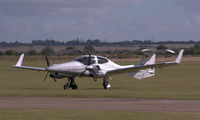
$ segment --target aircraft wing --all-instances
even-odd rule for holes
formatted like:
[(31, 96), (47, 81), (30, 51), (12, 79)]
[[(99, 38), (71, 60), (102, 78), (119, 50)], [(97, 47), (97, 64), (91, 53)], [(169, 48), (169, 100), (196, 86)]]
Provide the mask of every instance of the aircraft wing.
[(124, 68), (120, 68), (108, 71), (107, 71), (106, 75), (110, 75), (119, 73), (134, 72), (145, 69), (152, 68), (162, 68), (164, 67), (176, 65), (180, 63), (183, 55), (184, 50), (182, 49), (179, 53), (179, 54), (176, 60), (172, 62), (166, 62), (153, 64), (145, 65), (138, 65), (131, 67)]
[(11, 66), (14, 68), (27, 69), (32, 70), (43, 71), (47, 71), (46, 68), (34, 67), (26, 66), (22, 66), (23, 58), (24, 58), (24, 54), (22, 54), (19, 59), (17, 63), (16, 64), (16, 65)]

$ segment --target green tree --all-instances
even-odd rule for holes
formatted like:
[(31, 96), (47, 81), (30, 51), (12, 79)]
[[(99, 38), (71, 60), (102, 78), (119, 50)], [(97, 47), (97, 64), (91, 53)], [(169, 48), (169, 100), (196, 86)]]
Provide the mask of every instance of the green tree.
[(70, 46), (66, 47), (66, 50), (74, 50), (76, 48), (73, 46)]
[(196, 49), (200, 49), (200, 43), (196, 43), (194, 47)]
[(85, 47), (84, 45), (83, 51), (87, 52), (91, 51), (89, 52), (94, 52), (95, 50), (95, 48), (91, 45), (86, 45)]
[(49, 47), (43, 48), (44, 49), (40, 52), (42, 55), (46, 55), (50, 56), (55, 54), (55, 52), (52, 47), (47, 46)]
[(16, 51), (12, 50), (6, 50), (4, 53), (4, 55), (9, 55), (7, 56), (16, 55), (18, 54)]
[(168, 48), (169, 47), (164, 46), (166, 45), (160, 44), (159, 47), (158, 45), (156, 49), (159, 50), (164, 50)]
[(29, 55), (37, 55), (38, 54), (36, 50), (30, 50), (26, 53)]

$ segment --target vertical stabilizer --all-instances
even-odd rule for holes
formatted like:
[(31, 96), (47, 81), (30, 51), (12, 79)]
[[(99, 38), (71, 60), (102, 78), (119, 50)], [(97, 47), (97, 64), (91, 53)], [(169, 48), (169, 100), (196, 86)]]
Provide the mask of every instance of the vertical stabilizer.
[(142, 59), (140, 63), (140, 65), (146, 65), (151, 64), (155, 64), (155, 62), (156, 54), (153, 54), (149, 59), (149, 55), (147, 55), (145, 54)]
[(146, 65), (155, 64), (156, 54), (153, 54), (149, 60), (144, 64)]

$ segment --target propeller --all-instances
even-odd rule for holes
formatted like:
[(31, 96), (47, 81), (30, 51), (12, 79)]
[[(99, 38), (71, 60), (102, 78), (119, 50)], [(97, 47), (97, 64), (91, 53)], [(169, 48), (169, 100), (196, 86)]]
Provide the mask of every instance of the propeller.
[(49, 72), (47, 72), (45, 78), (44, 77), (43, 82), (45, 82), (47, 78), (47, 77), (49, 74)]
[(97, 65), (98, 66), (91, 65), (89, 67), (88, 65), (85, 69), (91, 72), (91, 74), (92, 72), (94, 76), (97, 76), (96, 72), (94, 71), (99, 70), (100, 70), (99, 66)]
[(92, 63), (91, 58), (91, 54), (89, 50), (88, 52), (88, 57), (89, 55), (88, 60), (88, 65), (91, 65)]
[(95, 71), (97, 70), (101, 70), (100, 69), (98, 65), (96, 66), (92, 65), (92, 59), (90, 51), (88, 53), (88, 62), (87, 66), (86, 66), (84, 71), (81, 73), (87, 72), (85, 71), (90, 71), (88, 72), (92, 73), (94, 81), (96, 81), (96, 77), (97, 75)]
[[(48, 59), (47, 54), (45, 57), (47, 65), (48, 68), (50, 65), (50, 63)], [(48, 77), (50, 72), (48, 71), (46, 74), (45, 79), (44, 77), (43, 82), (45, 82), (47, 78)], [(54, 81), (56, 81), (55, 77), (54, 76)]]
[(48, 68), (50, 65), (47, 55), (45, 57)]

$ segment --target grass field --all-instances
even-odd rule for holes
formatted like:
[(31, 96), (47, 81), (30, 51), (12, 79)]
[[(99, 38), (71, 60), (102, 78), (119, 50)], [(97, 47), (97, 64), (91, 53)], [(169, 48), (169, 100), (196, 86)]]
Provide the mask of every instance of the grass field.
[[(17, 96), (58, 97), (102, 97), (125, 98), (130, 98), (153, 99), (200, 99), (200, 61), (190, 61), (182, 62), (180, 65), (156, 70), (156, 76), (148, 79), (142, 80), (136, 80), (123, 74), (117, 75), (112, 76), (111, 85), (112, 89), (108, 90), (104, 90), (102, 86), (102, 81), (100, 78), (96, 83), (90, 78), (75, 78), (79, 88), (78, 90), (68, 90), (64, 91), (62, 87), (66, 80), (59, 80), (55, 82), (49, 77), (45, 83), (41, 82), (46, 73), (45, 72), (41, 72), (25, 70), (14, 69), (9, 66), (13, 65), (16, 62), (6, 62), (0, 61), (0, 96), (9, 96), (13, 97)], [(156, 113), (144, 112), (122, 111), (114, 111), (92, 110), (75, 110), (53, 109), (0, 109), (0, 119), (5, 120), (47, 120), (45, 119), (52, 120), (98, 120), (102, 119), (107, 120), (161, 120), (167, 120), (171, 119), (176, 120), (200, 120), (200, 114), (194, 113)], [(39, 62), (25, 62), (24, 65), (37, 66), (44, 66), (47, 64), (43, 61)], [(129, 61), (123, 61), (125, 62), (120, 62), (120, 64), (133, 64)], [(54, 61), (58, 63), (62, 61)], [(137, 61), (133, 61), (134, 64)]]
[[(136, 98), (159, 99), (200, 99), (200, 78), (199, 80), (200, 74), (199, 75), (200, 67), (200, 62), (196, 61), (188, 61), (180, 63), (180, 65), (156, 70), (156, 76), (154, 77), (142, 80), (136, 80), (124, 74), (116, 75), (112, 76), (111, 84), (112, 90), (104, 90), (102, 86), (102, 79), (98, 79), (96, 83), (90, 78), (75, 78), (79, 88), (78, 90), (68, 90), (64, 91), (63, 86), (66, 81), (64, 78), (55, 82), (49, 77), (45, 83), (41, 82), (45, 76), (46, 72), (41, 72), (15, 69), (10, 67), (12, 65), (16, 62), (0, 62), (0, 96), (38, 96), (53, 97), (57, 96), (62, 97), (103, 97), (126, 98)], [(40, 62), (25, 62), (24, 65), (37, 66), (42, 66), (46, 65), (45, 61)], [(129, 60), (124, 62), (120, 62), (120, 64), (131, 64)], [(62, 61), (54, 61), (58, 63)]]
[(76, 110), (65, 110), (45, 109), (21, 109), (17, 110), (5, 109), (4, 110), (0, 110), (0, 118), (3, 120), (103, 120), (101, 119), (106, 120), (199, 120), (200, 118), (200, 114), (188, 113), (152, 113), (140, 112), (120, 111), (104, 111), (94, 110), (90, 111), (88, 110), (84, 111)]

